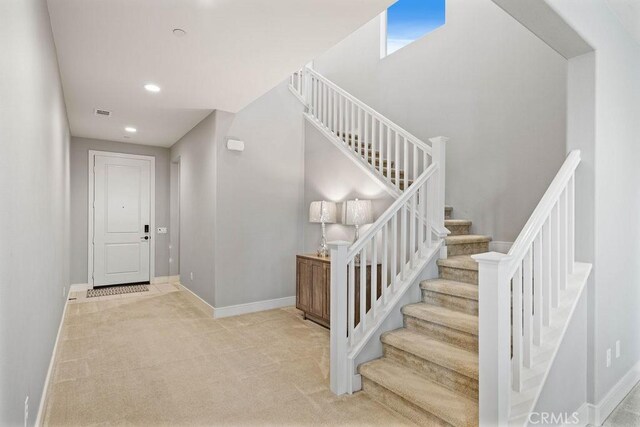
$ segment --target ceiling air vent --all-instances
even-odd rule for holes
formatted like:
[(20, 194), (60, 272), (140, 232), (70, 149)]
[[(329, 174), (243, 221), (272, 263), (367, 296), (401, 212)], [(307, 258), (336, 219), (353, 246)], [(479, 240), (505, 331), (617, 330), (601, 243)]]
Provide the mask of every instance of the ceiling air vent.
[(101, 109), (95, 109), (94, 113), (98, 116), (110, 117), (112, 113), (110, 112), (112, 111)]

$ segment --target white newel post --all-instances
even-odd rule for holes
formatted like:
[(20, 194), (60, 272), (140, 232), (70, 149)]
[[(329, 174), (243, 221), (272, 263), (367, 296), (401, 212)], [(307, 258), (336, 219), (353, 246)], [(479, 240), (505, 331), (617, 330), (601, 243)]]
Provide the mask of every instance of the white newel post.
[(350, 243), (345, 241), (329, 242), (331, 260), (330, 319), (330, 387), (333, 393), (341, 395), (351, 391), (348, 387), (350, 380), (350, 374), (348, 364), (347, 347), (347, 251)]
[(507, 426), (509, 413), (511, 355), (510, 344), (511, 337), (510, 316), (510, 282), (505, 275), (509, 259), (507, 255), (495, 252), (489, 252), (471, 256), (479, 263), (479, 422), (481, 426)]
[(444, 222), (445, 216), (444, 212), (445, 202), (445, 188), (446, 166), (446, 148), (445, 143), (449, 141), (449, 138), (442, 136), (441, 136), (428, 139), (432, 145), (432, 156), (433, 162), (438, 162), (437, 193), (437, 203), (436, 216), (434, 219), (439, 227), (444, 227)]

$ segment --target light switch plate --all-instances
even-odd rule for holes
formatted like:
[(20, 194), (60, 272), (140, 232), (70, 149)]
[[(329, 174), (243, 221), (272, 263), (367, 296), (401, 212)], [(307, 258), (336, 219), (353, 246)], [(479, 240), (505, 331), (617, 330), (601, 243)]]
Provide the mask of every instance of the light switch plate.
[(157, 229), (157, 233), (160, 234), (167, 234), (167, 227), (158, 227)]

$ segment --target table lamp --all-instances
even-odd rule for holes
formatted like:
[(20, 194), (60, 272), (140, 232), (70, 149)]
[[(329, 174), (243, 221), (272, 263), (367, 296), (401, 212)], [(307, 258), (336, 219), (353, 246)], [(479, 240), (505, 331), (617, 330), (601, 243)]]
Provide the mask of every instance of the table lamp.
[(334, 202), (322, 201), (315, 201), (311, 203), (309, 211), (309, 222), (314, 223), (322, 223), (322, 237), (316, 254), (321, 257), (326, 257), (329, 255), (329, 251), (326, 240), (326, 232), (325, 223), (336, 223), (336, 205)]
[[(344, 217), (344, 224), (355, 226), (355, 233), (353, 243), (357, 241), (359, 237), (359, 227), (362, 225), (369, 224), (373, 222), (372, 202), (369, 200), (362, 200), (356, 199), (354, 200), (349, 200), (345, 202)], [(359, 253), (355, 258), (356, 263), (360, 262)]]

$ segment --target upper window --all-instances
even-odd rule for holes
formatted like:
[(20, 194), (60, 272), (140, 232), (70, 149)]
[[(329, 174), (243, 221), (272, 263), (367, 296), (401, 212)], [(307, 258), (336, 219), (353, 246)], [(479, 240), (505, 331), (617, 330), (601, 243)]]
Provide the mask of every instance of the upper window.
[(387, 9), (386, 34), (386, 48), (383, 55), (388, 55), (396, 51), (418, 39), (437, 28), (445, 24), (445, 0), (399, 0)]

